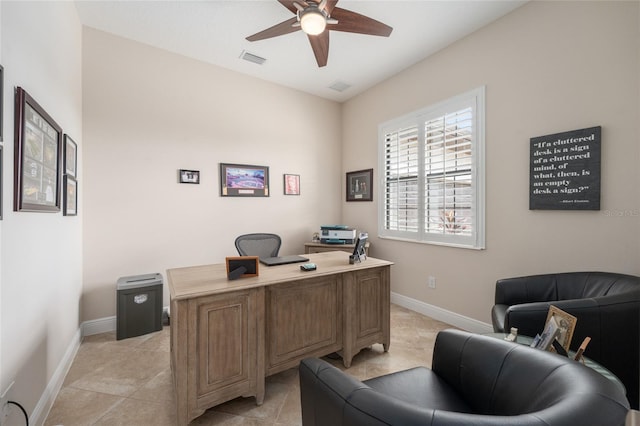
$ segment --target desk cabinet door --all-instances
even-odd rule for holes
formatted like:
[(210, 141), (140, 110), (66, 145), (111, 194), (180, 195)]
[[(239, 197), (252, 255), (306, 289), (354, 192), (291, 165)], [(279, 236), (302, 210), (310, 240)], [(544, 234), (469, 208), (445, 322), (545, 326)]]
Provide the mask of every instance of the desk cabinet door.
[(345, 340), (346, 352), (355, 354), (361, 349), (375, 343), (382, 343), (386, 352), (390, 342), (390, 290), (389, 267), (364, 270), (351, 274), (344, 274), (344, 284), (345, 304), (351, 309), (347, 309), (345, 321)]
[(257, 304), (256, 291), (242, 291), (194, 300), (191, 308), (196, 310), (196, 323), (188, 332), (196, 341), (193, 347), (197, 348), (195, 361), (197, 365), (190, 372), (197, 383), (197, 398), (203, 397), (208, 401), (227, 400), (244, 394), (255, 394), (256, 382), (257, 348), (257, 327), (256, 312), (259, 308)]

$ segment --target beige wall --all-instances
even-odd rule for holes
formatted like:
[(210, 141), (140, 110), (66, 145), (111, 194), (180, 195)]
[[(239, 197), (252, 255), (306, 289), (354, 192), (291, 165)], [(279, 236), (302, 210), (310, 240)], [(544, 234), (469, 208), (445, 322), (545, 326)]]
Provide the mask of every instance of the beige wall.
[[(84, 292), (82, 302), (82, 321), (98, 319), (115, 315), (116, 280), (122, 276), (153, 272), (165, 273), (168, 268), (224, 261), (225, 256), (237, 254), (233, 243), (237, 235), (250, 232), (276, 232), (284, 238), (281, 254), (303, 253), (303, 245), (322, 224), (340, 221), (341, 155), (341, 108), (338, 104), (85, 27), (83, 39), (84, 190)], [(219, 162), (265, 165), (270, 167), (270, 198), (223, 198), (219, 196)], [(301, 196), (283, 196), (283, 173), (301, 174)], [(177, 184), (177, 169), (201, 170), (201, 185)], [(165, 285), (165, 306), (169, 300)]]
[[(476, 251), (373, 238), (372, 255), (396, 261), (392, 275), (392, 291), (489, 324), (496, 279), (510, 276), (576, 270), (601, 270), (640, 274), (640, 201), (639, 62), (640, 46), (638, 2), (531, 2), (508, 15), (346, 103), (343, 108), (343, 172), (373, 167), (376, 180), (381, 174), (377, 167), (377, 128), (380, 123), (482, 85), (486, 85), (486, 250)], [(592, 126), (602, 126), (602, 149), (601, 210), (580, 212), (562, 211), (529, 211), (528, 206), (529, 138)], [(343, 203), (343, 222), (355, 225), (376, 235), (378, 196), (373, 203)], [(437, 277), (437, 289), (427, 289), (428, 275)]]
[[(10, 382), (15, 382), (8, 395), (10, 399), (21, 403), (30, 415), (30, 424), (40, 424), (56, 391), (49, 385), (64, 376), (66, 362), (74, 355), (68, 351), (79, 344), (79, 302), (82, 292), (82, 210), (77, 217), (65, 217), (60, 213), (13, 212), (14, 88), (21, 85), (78, 144), (79, 158), (82, 152), (81, 77), (81, 25), (72, 2), (1, 2), (2, 56), (0, 62), (4, 67), (4, 79), (3, 204), (3, 219), (0, 223), (1, 260), (0, 338), (2, 356), (0, 366), (0, 394), (4, 391)], [(22, 414), (16, 409), (6, 424), (24, 424)], [(82, 162), (78, 165), (81, 199), (82, 193)]]

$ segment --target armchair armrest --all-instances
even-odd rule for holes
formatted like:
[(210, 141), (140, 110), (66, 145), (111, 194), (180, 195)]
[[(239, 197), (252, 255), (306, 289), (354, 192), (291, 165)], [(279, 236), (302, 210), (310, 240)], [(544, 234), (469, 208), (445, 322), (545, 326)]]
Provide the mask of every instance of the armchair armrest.
[[(434, 409), (409, 403), (375, 390), (374, 389), (321, 360), (313, 358), (308, 358), (301, 361), (299, 368), (300, 377), (302, 414), (303, 424), (313, 426), (336, 425), (360, 425), (381, 426), (394, 424), (412, 426), (431, 424), (433, 420)], [(415, 385), (420, 386), (422, 382), (418, 376)]]

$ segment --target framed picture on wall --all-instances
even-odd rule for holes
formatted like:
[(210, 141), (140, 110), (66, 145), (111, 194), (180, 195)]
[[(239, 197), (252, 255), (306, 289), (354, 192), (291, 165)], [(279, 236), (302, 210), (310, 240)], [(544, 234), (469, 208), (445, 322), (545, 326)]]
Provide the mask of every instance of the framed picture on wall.
[(220, 192), (221, 196), (254, 197), (269, 197), (269, 168), (265, 166), (233, 164), (220, 163)]
[(284, 195), (300, 195), (300, 175), (292, 174), (284, 174)]
[(14, 211), (60, 212), (60, 171), (62, 136), (62, 129), (44, 109), (22, 88), (17, 87), (15, 97), (15, 152)]
[(200, 171), (195, 170), (179, 169), (179, 183), (192, 184), (200, 184)]
[(358, 171), (350, 172), (346, 173), (346, 201), (373, 201), (373, 169), (367, 169)]
[(68, 134), (64, 134), (64, 173), (77, 179), (77, 145)]
[(68, 175), (64, 175), (64, 191), (63, 216), (77, 216), (77, 181), (72, 177)]

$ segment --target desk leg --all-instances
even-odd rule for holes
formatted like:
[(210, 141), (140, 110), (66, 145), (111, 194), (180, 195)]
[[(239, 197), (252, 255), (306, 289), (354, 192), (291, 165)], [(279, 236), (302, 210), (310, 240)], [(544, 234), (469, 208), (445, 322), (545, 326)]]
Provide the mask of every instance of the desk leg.
[(345, 350), (341, 353), (343, 360), (343, 364), (345, 367), (346, 368), (350, 368), (352, 361), (352, 360), (355, 355), (356, 354), (350, 353), (353, 351), (348, 351), (350, 352), (348, 355), (346, 350)]

